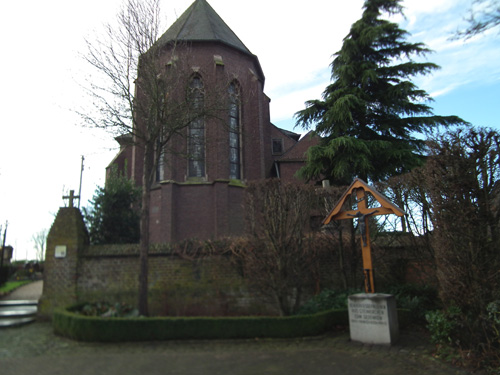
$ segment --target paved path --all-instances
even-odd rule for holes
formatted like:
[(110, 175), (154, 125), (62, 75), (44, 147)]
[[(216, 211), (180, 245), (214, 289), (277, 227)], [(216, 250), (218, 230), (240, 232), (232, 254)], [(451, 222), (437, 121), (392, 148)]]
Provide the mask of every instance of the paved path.
[(37, 310), (37, 303), (41, 296), (43, 287), (43, 281), (39, 280), (25, 285), (0, 298), (0, 329), (5, 329), (5, 327), (25, 325), (33, 322), (36, 320)]
[(5, 300), (39, 300), (42, 294), (43, 284), (43, 280), (38, 280), (40, 281), (35, 281), (16, 289), (16, 290), (0, 299)]
[[(0, 333), (0, 374), (5, 375), (29, 373), (40, 375), (70, 374), (74, 375), (107, 374), (111, 375), (144, 374), (197, 374), (208, 375), (223, 374), (240, 375), (281, 374), (285, 375), (302, 374), (369, 375), (466, 375), (467, 371), (454, 368), (431, 357), (432, 347), (422, 334), (403, 331), (400, 341), (394, 347), (361, 345), (350, 341), (348, 332), (333, 333), (319, 337), (283, 340), (271, 339), (247, 340), (177, 341), (130, 343), (86, 343), (55, 336), (49, 322), (37, 322), (27, 326), (3, 329)], [(41, 294), (41, 283), (33, 283), (19, 289), (10, 298), (26, 299)]]
[(469, 373), (464, 370), (454, 368), (435, 359), (429, 354), (432, 349), (420, 335), (405, 332), (397, 346), (390, 347), (361, 345), (351, 342), (347, 332), (335, 333), (319, 337), (283, 340), (272, 339), (249, 340), (175, 341), (131, 343), (88, 343), (75, 341), (53, 335), (51, 324), (47, 322), (39, 322), (20, 328), (7, 328), (0, 332), (0, 374), (5, 375), (29, 373), (40, 375), (69, 374), (73, 375), (112, 374), (196, 374), (211, 375), (220, 374), (243, 375), (277, 374), (290, 375), (296, 374), (313, 375), (317, 374), (354, 375), (464, 375)]

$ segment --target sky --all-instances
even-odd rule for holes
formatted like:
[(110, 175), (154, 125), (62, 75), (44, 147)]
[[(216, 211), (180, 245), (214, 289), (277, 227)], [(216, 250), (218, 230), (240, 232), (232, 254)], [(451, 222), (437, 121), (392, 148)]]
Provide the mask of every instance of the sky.
[[(59, 208), (68, 204), (61, 198), (71, 190), (79, 191), (82, 155), (84, 159), (81, 206), (87, 206), (97, 186), (104, 186), (105, 168), (119, 149), (112, 136), (104, 131), (82, 126), (82, 120), (73, 110), (91, 105), (82, 88), (90, 69), (81, 56), (86, 54), (85, 39), (93, 40), (101, 33), (103, 24), (114, 20), (122, 0), (87, 0), (83, 2), (72, 2), (65, 0), (25, 0), (21, 1), (3, 1), (0, 5), (0, 39), (2, 50), (0, 65), (2, 76), (0, 83), (0, 224), (3, 234), (8, 220), (6, 244), (13, 246), (15, 259), (34, 259), (33, 235), (50, 227)], [(361, 16), (363, 0), (207, 0), (253, 54), (257, 55), (266, 77), (265, 92), (271, 99), (271, 120), (276, 126), (301, 133), (303, 129), (295, 128), (294, 113), (305, 108), (304, 101), (320, 98), (331, 77), (330, 65), (334, 53), (338, 51), (352, 24)], [(454, 31), (463, 26), (471, 0), (403, 0), (405, 17), (397, 16), (391, 19), (410, 33), (409, 40), (424, 43), (435, 52), (426, 56), (426, 60), (440, 65), (441, 69), (428, 76), (415, 78), (414, 82), (434, 98), (434, 114), (459, 116), (473, 125), (500, 129), (500, 32), (493, 30), (467, 41), (449, 39)], [(165, 31), (194, 0), (163, 0), (162, 7), (165, 14)]]

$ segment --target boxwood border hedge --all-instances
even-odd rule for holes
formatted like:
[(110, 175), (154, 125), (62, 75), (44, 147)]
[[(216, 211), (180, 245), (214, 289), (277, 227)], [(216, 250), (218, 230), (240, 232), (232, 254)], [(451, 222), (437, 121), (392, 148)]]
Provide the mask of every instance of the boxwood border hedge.
[(320, 335), (335, 326), (348, 324), (348, 314), (346, 309), (338, 310), (330, 310), (311, 315), (304, 315), (281, 317), (193, 317), (107, 318), (83, 316), (74, 312), (80, 305), (76, 305), (69, 308), (55, 310), (53, 317), (53, 329), (56, 334), (81, 341), (116, 342), (185, 339), (220, 339), (253, 338), (288, 338)]
[[(85, 316), (75, 313), (84, 304), (79, 304), (68, 308), (55, 310), (53, 317), (53, 328), (55, 333), (62, 336), (81, 341), (110, 342), (141, 341), (191, 339), (233, 339), (264, 338), (289, 338), (311, 336), (323, 334), (336, 326), (347, 326), (349, 321), (347, 309), (327, 310), (316, 314), (281, 317), (173, 317), (135, 318), (106, 318)], [(410, 311), (405, 309), (398, 309), (399, 327), (406, 327), (412, 323), (412, 315)]]

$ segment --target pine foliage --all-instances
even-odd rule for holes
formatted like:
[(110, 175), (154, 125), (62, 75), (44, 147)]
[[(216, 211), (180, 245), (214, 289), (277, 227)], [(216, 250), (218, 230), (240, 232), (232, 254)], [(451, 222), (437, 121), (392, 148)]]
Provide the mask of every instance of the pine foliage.
[(320, 144), (309, 149), (307, 156), (308, 163), (298, 174), (305, 179), (322, 177), (331, 179), (335, 183), (349, 184), (355, 176), (368, 180), (379, 181), (391, 176), (406, 172), (422, 163), (425, 142), (417, 136), (438, 126), (465, 123), (457, 116), (434, 116), (428, 103), (431, 99), (425, 91), (418, 88), (410, 79), (417, 75), (425, 75), (440, 67), (433, 63), (412, 61), (412, 57), (425, 55), (431, 51), (423, 44), (407, 42), (408, 33), (396, 24), (381, 17), (385, 14), (402, 13), (401, 0), (366, 0), (362, 17), (351, 26), (350, 32), (344, 40), (341, 50), (336, 53), (332, 65), (332, 83), (325, 89), (322, 100), (313, 100), (306, 102), (306, 108), (296, 113), (297, 125), (305, 129), (315, 128), (315, 133), (323, 138)]
[(89, 235), (91, 244), (115, 244), (138, 243), (139, 239), (139, 224), (138, 203), (140, 199), (141, 190), (135, 186), (133, 181), (113, 171), (106, 182), (106, 186), (97, 188), (89, 207), (83, 209), (84, 213), (84, 217), (89, 230)]

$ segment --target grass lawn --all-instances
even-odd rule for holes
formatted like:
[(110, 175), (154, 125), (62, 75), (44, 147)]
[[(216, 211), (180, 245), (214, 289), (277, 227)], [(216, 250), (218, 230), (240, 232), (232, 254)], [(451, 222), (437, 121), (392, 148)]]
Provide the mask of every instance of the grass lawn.
[(6, 282), (4, 285), (0, 286), (0, 295), (8, 293), (13, 290), (21, 286), (22, 286), (31, 282), (30, 280), (23, 280), (25, 281), (20, 281)]

